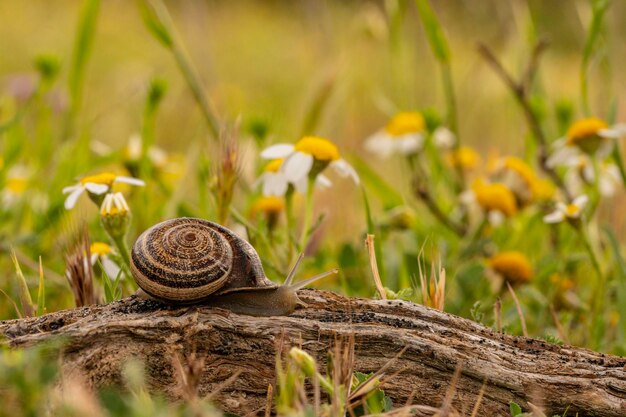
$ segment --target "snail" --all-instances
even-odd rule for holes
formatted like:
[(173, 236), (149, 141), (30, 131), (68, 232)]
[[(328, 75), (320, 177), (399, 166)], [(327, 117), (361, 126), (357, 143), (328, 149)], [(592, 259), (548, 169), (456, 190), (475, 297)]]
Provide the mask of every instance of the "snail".
[(131, 253), (131, 273), (139, 286), (147, 296), (166, 303), (183, 304), (199, 303), (228, 309), (236, 313), (258, 316), (290, 315), (299, 305), (304, 305), (297, 296), (297, 290), (329, 274), (336, 273), (337, 269), (320, 274), (296, 284), (292, 283), (296, 269), (302, 258), (301, 254), (282, 285), (277, 285), (266, 277), (259, 257), (252, 245), (224, 226), (199, 218), (176, 218), (156, 224), (141, 234), (134, 244)]

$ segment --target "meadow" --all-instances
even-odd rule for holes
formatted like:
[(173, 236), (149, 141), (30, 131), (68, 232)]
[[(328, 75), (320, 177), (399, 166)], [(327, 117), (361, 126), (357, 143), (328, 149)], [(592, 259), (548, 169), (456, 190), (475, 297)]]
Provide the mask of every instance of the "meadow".
[[(197, 217), (223, 224), (248, 240), (257, 249), (268, 278), (282, 283), (300, 253), (305, 255), (297, 274), (299, 280), (337, 267), (340, 272), (311, 285), (350, 296), (409, 300), (464, 317), (507, 334), (520, 335), (626, 356), (626, 171), (624, 157), (626, 81), (622, 69), (626, 61), (626, 3), (606, 0), (547, 2), (529, 0), (278, 2), (69, 0), (50, 2), (0, 0), (0, 319), (7, 320), (118, 300), (138, 290), (130, 272), (129, 249), (144, 229), (171, 217)], [(191, 394), (185, 403), (171, 404), (145, 387), (140, 363), (129, 363), (126, 390), (94, 393), (75, 385), (58, 394), (58, 369), (49, 358), (55, 345), (16, 351), (4, 346), (0, 359), (0, 395), (9, 402), (0, 415), (63, 415), (221, 415), (210, 403)], [(280, 415), (315, 415), (310, 405), (294, 402), (305, 378), (316, 374), (305, 351), (293, 350), (288, 357), (274, 402)], [(389, 410), (383, 391), (372, 388), (370, 401), (349, 413), (363, 415)], [(325, 415), (346, 415), (345, 401), (327, 406)], [(355, 375), (354, 389), (367, 384), (371, 376)], [(523, 413), (512, 405), (512, 416)]]

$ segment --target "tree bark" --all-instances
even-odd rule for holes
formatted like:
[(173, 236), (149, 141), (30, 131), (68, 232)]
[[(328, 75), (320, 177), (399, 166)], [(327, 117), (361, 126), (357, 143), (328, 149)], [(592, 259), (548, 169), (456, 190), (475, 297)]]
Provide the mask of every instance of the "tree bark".
[[(457, 367), (461, 370), (452, 405), (464, 415), (470, 415), (484, 382), (485, 386), (478, 416), (508, 416), (508, 403), (513, 400), (528, 410), (528, 402), (543, 407), (548, 416), (568, 410), (568, 415), (613, 417), (626, 416), (626, 359), (570, 346), (560, 346), (540, 340), (500, 334), (474, 322), (408, 302), (347, 298), (331, 292), (303, 290), (298, 294), (309, 306), (285, 317), (254, 317), (234, 314), (225, 310), (200, 306), (164, 306), (156, 302), (130, 297), (114, 303), (57, 312), (40, 317), (0, 322), (0, 330), (11, 347), (30, 346), (61, 335), (67, 338), (62, 358), (65, 372), (80, 372), (95, 387), (122, 383), (121, 367), (128, 358), (135, 357), (145, 362), (149, 386), (173, 398), (180, 398), (172, 365), (173, 354), (194, 352), (205, 360), (200, 385), (200, 394), (205, 395), (220, 386), (220, 392), (214, 399), (222, 409), (241, 415), (264, 408), (268, 386), (275, 383), (275, 360), (277, 347), (301, 346), (324, 365), (327, 352), (338, 338), (355, 335), (355, 371), (376, 372), (405, 348), (404, 353), (392, 362), (386, 373), (388, 377), (383, 388), (397, 406), (403, 406), (411, 398), (412, 403), (437, 407), (441, 405)], [(240, 376), (227, 386), (220, 384), (238, 371)]]

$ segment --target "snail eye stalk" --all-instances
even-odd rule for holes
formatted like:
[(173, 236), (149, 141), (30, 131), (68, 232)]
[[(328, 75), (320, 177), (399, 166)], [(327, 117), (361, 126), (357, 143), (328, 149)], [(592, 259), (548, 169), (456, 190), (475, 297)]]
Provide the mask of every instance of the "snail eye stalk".
[(320, 279), (332, 274), (338, 273), (338, 267), (331, 270), (314, 276), (306, 280), (299, 282), (295, 284), (292, 284), (296, 271), (304, 257), (304, 253), (300, 253), (294, 265), (289, 272), (287, 277), (283, 285), (290, 288), (294, 290), (294, 291), (302, 288)]
[(289, 272), (287, 277), (284, 283), (285, 286), (290, 286), (292, 282), (295, 275), (295, 273), (300, 264), (303, 259), (304, 255), (303, 253), (300, 253), (294, 265)]

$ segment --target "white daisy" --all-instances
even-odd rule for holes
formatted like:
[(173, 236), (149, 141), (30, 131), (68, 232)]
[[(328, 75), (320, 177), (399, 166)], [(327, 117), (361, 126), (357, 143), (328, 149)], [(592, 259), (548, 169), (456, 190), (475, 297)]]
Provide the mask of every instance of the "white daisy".
[[(357, 185), (360, 179), (353, 167), (340, 157), (337, 146), (328, 140), (320, 137), (306, 136), (298, 141), (295, 145), (287, 144), (275, 144), (262, 151), (261, 157), (267, 159), (283, 159), (278, 171), (283, 174), (284, 178), (275, 177), (270, 189), (274, 191), (281, 191), (285, 186), (285, 180), (297, 187), (303, 187), (309, 177), (319, 178), (322, 171), (328, 166), (332, 168), (342, 177), (351, 177)], [(322, 176), (318, 184), (325, 185), (330, 185), (330, 181)]]
[(122, 193), (118, 192), (116, 193), (110, 193), (106, 195), (102, 203), (100, 211), (101, 216), (108, 216), (123, 215), (128, 213), (130, 209)]
[[(583, 191), (585, 185), (594, 184), (596, 175), (591, 159), (586, 155), (582, 154), (575, 160), (570, 161), (567, 165), (569, 169), (566, 173), (564, 179), (568, 189), (572, 190), (575, 194)], [(599, 191), (603, 197), (612, 197), (623, 183), (619, 169), (615, 164), (607, 162), (600, 162), (598, 166), (599, 175), (598, 182)]]
[(417, 153), (423, 148), (424, 142), (424, 138), (425, 124), (423, 116), (417, 112), (400, 112), (393, 117), (384, 128), (375, 133), (365, 141), (365, 148), (370, 152), (385, 157), (391, 156), (392, 154), (397, 153), (404, 155), (409, 155)]
[(553, 167), (559, 165), (566, 165), (572, 160), (576, 158), (582, 153), (600, 158), (604, 158), (609, 155), (613, 147), (613, 140), (618, 139), (626, 134), (626, 124), (617, 124), (613, 126), (609, 126), (605, 121), (595, 117), (581, 119), (573, 123), (566, 133), (565, 137), (558, 139), (553, 145), (555, 151), (550, 157), (547, 162), (548, 166)]
[(144, 186), (146, 182), (132, 177), (119, 176), (109, 172), (102, 173), (82, 178), (78, 184), (66, 187), (62, 190), (63, 194), (69, 194), (65, 201), (65, 208), (69, 210), (73, 208), (81, 194), (86, 190), (90, 193), (96, 195), (101, 195), (110, 191), (114, 183), (123, 183), (138, 186)]
[(566, 204), (558, 202), (555, 211), (543, 217), (544, 222), (550, 224), (560, 223), (564, 220), (575, 220), (579, 219), (585, 206), (588, 202), (588, 197), (585, 195), (580, 195), (574, 199), (570, 204)]
[(90, 245), (91, 261), (92, 266), (96, 264), (99, 260), (107, 276), (111, 279), (116, 279), (120, 271), (120, 267), (108, 256), (113, 252), (111, 246), (105, 243), (101, 242), (95, 242)]
[[(290, 183), (281, 168), (284, 159), (274, 159), (267, 164), (263, 173), (256, 181), (254, 185), (256, 187), (261, 184), (263, 196), (283, 196), (287, 193), (288, 187)], [(292, 184), (295, 190), (300, 193), (305, 193), (308, 186), (307, 177), (303, 177), (297, 182)], [(330, 187), (332, 183), (327, 177), (320, 173), (316, 178), (315, 182), (317, 187), (326, 188)]]

